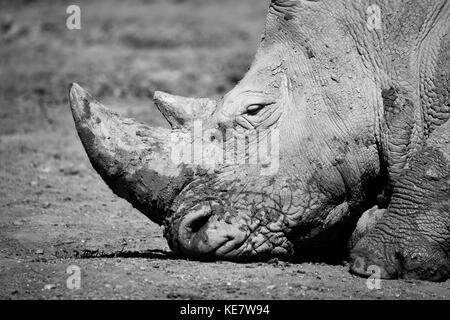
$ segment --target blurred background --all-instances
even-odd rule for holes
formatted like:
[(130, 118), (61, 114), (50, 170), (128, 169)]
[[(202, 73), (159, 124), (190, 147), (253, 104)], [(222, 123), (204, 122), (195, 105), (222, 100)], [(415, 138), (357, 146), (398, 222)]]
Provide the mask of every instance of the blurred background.
[[(142, 0), (53, 1), (0, 1), (0, 135), (31, 131), (59, 125), (61, 113), (67, 114), (67, 88), (69, 83), (77, 82), (103, 102), (126, 108), (123, 113), (139, 117), (144, 121), (159, 121), (151, 111), (152, 103), (151, 98), (155, 89), (187, 96), (221, 96), (241, 78), (251, 62), (263, 29), (268, 1), (254, 0)], [(66, 26), (67, 6), (77, 4), (81, 10), (81, 30), (68, 30)]]

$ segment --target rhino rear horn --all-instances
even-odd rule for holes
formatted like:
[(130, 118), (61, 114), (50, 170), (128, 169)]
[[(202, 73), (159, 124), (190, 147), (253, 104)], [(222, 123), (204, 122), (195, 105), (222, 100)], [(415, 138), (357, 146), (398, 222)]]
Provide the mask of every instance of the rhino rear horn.
[(70, 104), (77, 131), (92, 165), (112, 190), (119, 196), (127, 200), (135, 207), (156, 223), (161, 224), (173, 200), (194, 173), (184, 164), (171, 162), (171, 149), (174, 144), (178, 143), (176, 139), (177, 132), (161, 128), (152, 128), (130, 119), (123, 118), (94, 100), (91, 95), (77, 84), (71, 84), (69, 95)]
[(209, 118), (215, 110), (217, 105), (216, 101), (206, 98), (188, 98), (157, 91), (154, 95), (154, 100), (157, 107), (169, 123), (173, 129), (179, 129), (191, 127), (194, 120), (203, 120)]

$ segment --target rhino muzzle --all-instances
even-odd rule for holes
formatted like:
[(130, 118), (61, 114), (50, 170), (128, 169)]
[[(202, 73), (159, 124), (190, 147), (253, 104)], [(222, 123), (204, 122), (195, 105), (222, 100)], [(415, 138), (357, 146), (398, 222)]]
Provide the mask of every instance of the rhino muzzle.
[(240, 229), (238, 223), (231, 224), (217, 219), (210, 202), (205, 202), (199, 204), (170, 229), (173, 233), (168, 236), (173, 250), (179, 254), (200, 260), (210, 260), (221, 259), (234, 260), (238, 259), (242, 260), (237, 251), (248, 237), (247, 233)]

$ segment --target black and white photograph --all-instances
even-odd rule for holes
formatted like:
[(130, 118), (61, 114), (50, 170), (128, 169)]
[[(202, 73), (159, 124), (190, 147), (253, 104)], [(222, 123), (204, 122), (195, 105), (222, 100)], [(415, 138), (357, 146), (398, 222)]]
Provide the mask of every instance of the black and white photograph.
[(165, 309), (178, 319), (229, 318), (239, 315), (262, 320), (276, 314), (270, 300), (450, 300), (450, 0), (4, 0), (0, 0), (0, 300), (166, 300), (181, 303)]

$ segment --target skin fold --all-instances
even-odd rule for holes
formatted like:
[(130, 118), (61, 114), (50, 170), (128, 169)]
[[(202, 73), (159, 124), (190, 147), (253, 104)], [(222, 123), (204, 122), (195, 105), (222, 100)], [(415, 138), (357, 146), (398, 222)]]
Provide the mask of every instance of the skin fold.
[[(352, 273), (368, 277), (372, 266), (378, 266), (383, 278), (415, 278), (436, 281), (446, 280), (450, 271), (450, 140), (448, 119), (450, 115), (450, 4), (446, 1), (303, 1), (272, 0), (269, 7), (264, 35), (255, 58), (248, 72), (238, 85), (220, 100), (185, 98), (157, 92), (155, 96), (156, 105), (172, 126), (172, 130), (151, 128), (112, 113), (91, 97), (78, 84), (71, 87), (70, 100), (76, 126), (91, 163), (116, 194), (126, 199), (155, 222), (165, 226), (165, 235), (172, 250), (183, 256), (200, 260), (258, 261), (272, 259), (338, 261), (350, 256)], [(380, 7), (381, 23), (378, 28), (368, 28), (368, 8), (374, 5)]]

